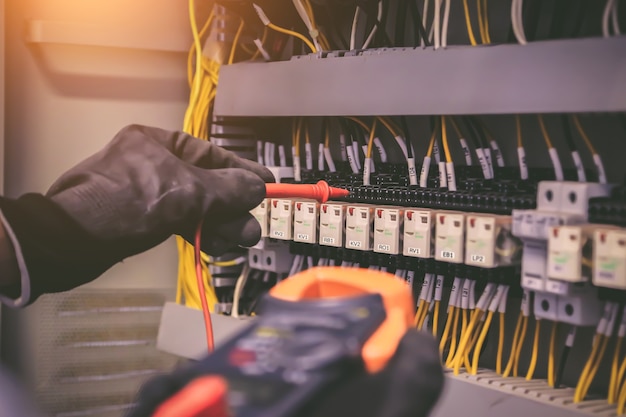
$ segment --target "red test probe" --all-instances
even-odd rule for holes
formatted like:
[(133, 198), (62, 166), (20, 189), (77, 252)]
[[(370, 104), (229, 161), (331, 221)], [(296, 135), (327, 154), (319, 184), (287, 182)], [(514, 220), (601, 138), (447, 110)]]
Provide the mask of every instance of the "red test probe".
[(266, 198), (299, 198), (314, 199), (321, 203), (324, 203), (330, 199), (344, 197), (348, 196), (350, 191), (343, 189), (329, 186), (327, 182), (322, 180), (315, 184), (296, 184), (274, 183), (266, 184)]

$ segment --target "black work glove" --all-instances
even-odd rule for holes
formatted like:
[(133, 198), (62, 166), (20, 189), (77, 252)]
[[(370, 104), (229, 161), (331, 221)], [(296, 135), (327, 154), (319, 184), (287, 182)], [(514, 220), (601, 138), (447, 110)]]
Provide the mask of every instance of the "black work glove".
[[(371, 375), (361, 374), (340, 384), (318, 398), (299, 415), (306, 417), (344, 417), (348, 416), (371, 417), (426, 417), (438, 399), (443, 387), (444, 379), (437, 345), (431, 334), (409, 330), (402, 339), (394, 356), (382, 371)], [(144, 385), (139, 393), (137, 405), (127, 417), (150, 417), (159, 406), (195, 378), (201, 376), (202, 362), (176, 370), (172, 373), (153, 378)]]
[(254, 162), (240, 158), (231, 152), (181, 132), (172, 132), (156, 128), (133, 125), (125, 128), (102, 150), (63, 174), (52, 186), (46, 195), (28, 194), (16, 200), (1, 199), (0, 206), (20, 244), (31, 281), (31, 301), (42, 293), (64, 291), (93, 280), (119, 261), (156, 246), (175, 233), (192, 242), (196, 228), (203, 221), (202, 250), (211, 255), (219, 255), (238, 245), (251, 246), (260, 239), (260, 226), (249, 213), (265, 196), (265, 182), (274, 181), (270, 171)]

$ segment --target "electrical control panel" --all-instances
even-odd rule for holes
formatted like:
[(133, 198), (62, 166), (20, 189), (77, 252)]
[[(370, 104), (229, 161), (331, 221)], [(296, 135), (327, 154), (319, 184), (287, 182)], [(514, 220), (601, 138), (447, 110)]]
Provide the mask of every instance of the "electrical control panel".
[(428, 258), (433, 257), (435, 234), (435, 211), (424, 209), (407, 208), (404, 212), (403, 249), (402, 254), (409, 257)]
[(294, 202), (294, 218), (293, 223), (294, 227), (293, 234), (293, 238), (294, 242), (298, 242), (314, 244), (317, 243), (319, 220), (319, 205), (316, 201), (304, 200), (298, 200)]
[(621, 290), (626, 290), (626, 229), (622, 228), (598, 228), (594, 231), (593, 270), (593, 284), (599, 287), (611, 288)]
[(464, 263), (465, 229), (465, 213), (448, 211), (436, 212), (435, 252), (435, 260), (453, 263)]
[(320, 209), (319, 244), (324, 246), (341, 247), (344, 245), (346, 204), (329, 202), (321, 204)]
[(371, 251), (373, 247), (374, 229), (374, 207), (367, 205), (347, 205), (346, 212), (345, 248), (363, 251)]
[(402, 208), (394, 207), (375, 207), (374, 236), (373, 248), (374, 252), (396, 255), (402, 252), (402, 230), (404, 211)]
[(282, 240), (292, 240), (293, 232), (293, 213), (294, 201), (287, 199), (272, 199), (270, 205), (270, 218), (269, 237)]

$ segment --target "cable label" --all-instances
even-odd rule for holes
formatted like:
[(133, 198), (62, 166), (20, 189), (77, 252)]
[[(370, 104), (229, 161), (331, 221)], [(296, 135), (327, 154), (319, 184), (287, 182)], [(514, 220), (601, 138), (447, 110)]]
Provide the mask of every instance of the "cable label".
[(575, 150), (571, 153), (577, 173), (578, 179), (581, 182), (586, 182), (586, 175), (584, 167), (582, 160), (578, 151)]
[(521, 309), (523, 316), (528, 317), (530, 314), (530, 293), (528, 290), (524, 289), (522, 297), (521, 305)]
[(281, 167), (287, 167), (287, 165), (286, 154), (284, 145), (279, 145), (278, 149), (279, 153), (279, 163)]
[(363, 185), (367, 185), (366, 186), (370, 185), (370, 171), (372, 166), (372, 162), (370, 158), (365, 158), (363, 166), (364, 166), (363, 171)]
[(525, 149), (522, 147), (518, 147), (517, 150), (518, 158), (518, 162), (520, 170), (520, 178), (524, 180), (529, 178), (528, 177), (528, 167), (526, 161)]
[(348, 147), (346, 148), (347, 152), (347, 158), (353, 174), (357, 174), (359, 171), (358, 167), (355, 161), (355, 159), (352, 147)]
[(494, 179), (493, 161), (491, 153), (491, 148), (487, 147), (483, 149), (483, 151), (485, 156), (485, 160), (490, 173), (490, 179)]
[(437, 141), (435, 141), (433, 147), (433, 154), (438, 165), (441, 162), (441, 158), (439, 146)]
[(378, 137), (374, 137), (374, 145), (376, 148), (380, 157), (382, 163), (388, 162), (387, 161), (387, 155), (385, 150), (380, 139)]
[(257, 141), (257, 147), (256, 145), (257, 153), (257, 162), (262, 165), (264, 165), (264, 160), (263, 156), (264, 144), (262, 141)]
[(419, 299), (422, 300), (426, 300), (428, 296), (428, 292), (430, 288), (430, 282), (432, 278), (432, 274), (430, 273), (426, 273), (424, 277), (424, 281), (423, 281)]
[(320, 143), (318, 147), (318, 171), (324, 171), (325, 166), (324, 145), (323, 143)]
[(358, 173), (361, 169), (361, 165), (360, 156), (358, 143), (355, 140), (352, 144), (353, 159), (357, 168), (358, 168), (356, 172)]
[(408, 170), (409, 178), (409, 184), (412, 185), (417, 185), (418, 183), (416, 172), (415, 162), (414, 158), (408, 158), (407, 161)]
[(491, 139), (490, 144), (492, 149), (497, 163), (498, 167), (504, 167), (505, 163), (503, 158), (502, 153), (496, 141)]
[(462, 279), (458, 277), (455, 277), (453, 283), (448, 303), (448, 312), (450, 311), (451, 307), (457, 307), (459, 295), (459, 288), (461, 285), (461, 281)]
[(486, 161), (485, 154), (482, 148), (476, 148), (476, 150), (475, 151), (485, 179), (490, 179), (491, 177), (489, 168)]
[(326, 165), (329, 167), (329, 171), (332, 172), (336, 172), (336, 167), (329, 148), (324, 148), (323, 151), (324, 157), (326, 161)]
[(440, 188), (447, 188), (448, 186), (447, 180), (446, 163), (444, 162), (440, 162), (438, 163), (439, 173), (439, 184)]
[(451, 191), (457, 191), (456, 178), (454, 169), (454, 165), (452, 162), (448, 162), (447, 164), (446, 162), (447, 183), (448, 189)]
[(498, 312), (501, 313), (506, 313), (506, 309), (508, 293), (510, 287), (507, 285), (503, 285), (504, 289), (498, 306)]
[(411, 270), (408, 270), (405, 278), (406, 282), (411, 286), (413, 286), (415, 272)]
[(549, 149), (549, 152), (550, 158), (552, 162), (555, 174), (555, 177), (556, 181), (563, 181), (564, 179), (563, 171), (557, 150), (554, 147)]
[(444, 276), (442, 275), (438, 275), (436, 279), (435, 292), (435, 293), (434, 299), (437, 301), (441, 301), (442, 297), (443, 290)]
[(594, 154), (593, 157), (594, 163), (596, 166), (598, 173), (598, 177), (599, 183), (603, 184), (607, 183), (607, 180), (605, 171), (603, 163), (601, 158), (599, 154)]
[(345, 162), (349, 159), (348, 158), (346, 150), (346, 138), (345, 134), (341, 133), (339, 136), (340, 146), (340, 153), (341, 159), (344, 163)]
[(313, 161), (311, 144), (309, 143), (305, 143), (305, 165), (307, 170), (309, 170), (309, 171), (313, 169)]
[(301, 174), (300, 157), (296, 156), (293, 161), (294, 169), (294, 178), (296, 182), (301, 182), (302, 180)]
[(405, 159), (408, 158), (408, 151), (405, 139), (403, 137), (399, 136), (395, 136), (395, 139), (402, 151)]
[(463, 309), (468, 309), (469, 307), (469, 302), (470, 292), (472, 281), (466, 278), (462, 288), (461, 297), (460, 307)]
[(421, 170), (420, 179), (420, 187), (425, 188), (427, 187), (429, 171), (430, 169), (431, 158), (427, 156), (425, 156), (423, 162)]
[(459, 138), (460, 145), (462, 149), (465, 158), (466, 164), (467, 165), (471, 167), (472, 163), (471, 151), (468, 145), (466, 140), (463, 138)]

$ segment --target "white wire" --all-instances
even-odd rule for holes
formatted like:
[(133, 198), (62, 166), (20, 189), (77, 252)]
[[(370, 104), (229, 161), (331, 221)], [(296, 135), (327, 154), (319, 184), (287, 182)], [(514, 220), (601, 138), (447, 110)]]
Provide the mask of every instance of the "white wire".
[(358, 5), (355, 10), (355, 12), (352, 24), (350, 40), (350, 50), (354, 50), (356, 47), (356, 36), (357, 28), (359, 17), (360, 8)]
[(367, 49), (367, 48), (373, 39), (378, 27), (381, 23), (381, 21), (383, 13), (383, 4), (382, 0), (378, 3), (377, 21), (379, 22), (374, 25), (374, 26), (368, 37), (363, 45), (361, 49)]
[[(427, 16), (429, 5), (429, 0), (424, 0), (424, 3), (422, 17), (422, 26), (425, 28), (427, 25)], [(425, 41), (423, 37), (421, 37), (421, 47), (424, 48), (425, 46)]]
[(602, 29), (603, 37), (607, 38), (611, 36), (610, 32), (609, 23), (610, 16), (612, 12), (614, 3), (615, 3), (615, 0), (607, 0), (603, 13), (602, 20)]
[(250, 270), (248, 264), (245, 264), (239, 277), (236, 282), (233, 297), (233, 303), (231, 315), (235, 318), (239, 318), (239, 303), (243, 289), (247, 280)]
[(445, 0), (444, 13), (443, 21), (441, 47), (446, 49), (447, 45), (448, 27), (450, 12), (450, 0)]
[(304, 6), (300, 0), (293, 0), (293, 3), (298, 13), (305, 24), (307, 28), (315, 46), (317, 50), (322, 50), (319, 44), (318, 38), (318, 34), (313, 26), (312, 22), (309, 17)]
[(612, 23), (614, 35), (621, 35), (621, 31), (619, 26), (619, 22), (618, 7), (619, 1), (615, 1), (613, 6), (611, 15), (612, 17)]
[(518, 43), (522, 45), (526, 45), (527, 41), (525, 36), (523, 24), (523, 0), (513, 0), (511, 8), (511, 18), (513, 30)]
[(435, 0), (434, 19), (433, 25), (434, 31), (434, 48), (435, 50), (439, 48), (441, 43), (441, 31), (440, 27), (441, 23), (441, 10), (442, 0)]

